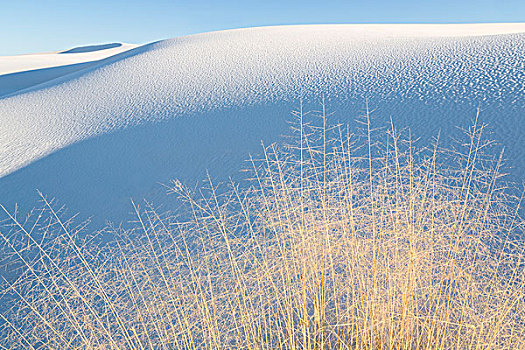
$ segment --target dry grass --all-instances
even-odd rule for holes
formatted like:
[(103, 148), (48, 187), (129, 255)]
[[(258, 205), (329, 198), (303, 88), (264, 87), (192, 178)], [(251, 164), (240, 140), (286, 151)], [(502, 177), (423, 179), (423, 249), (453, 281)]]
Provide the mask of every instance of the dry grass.
[(295, 113), (295, 144), (280, 148), (275, 145), (263, 147), (264, 155), (260, 160), (251, 159), (251, 186), (216, 186), (210, 181), (202, 188), (193, 191), (174, 181), (169, 190), (184, 199), (190, 211), (175, 218), (162, 216), (146, 203), (145, 208), (136, 207), (137, 221), (135, 230), (108, 229), (116, 239), (105, 247), (78, 234), (81, 229), (62, 219), (51, 203), (25, 223), (7, 211), (11, 227), (0, 232), (6, 248), (24, 267), (22, 277), (5, 285), (4, 299), (11, 296), (12, 307), (2, 314), (0, 346), (6, 348), (57, 349), (525, 349), (525, 310), (523, 222), (518, 215), (520, 201), (510, 197), (500, 174), (501, 160), (490, 155), (490, 143), (483, 140), (484, 127), (476, 122), (467, 132), (467, 142), (456, 150), (443, 152), (437, 145), (421, 149), (391, 126), (387, 132), (372, 131), (368, 112), (363, 119), (363, 135), (352, 136), (341, 126), (328, 127), (324, 110), (309, 116), (318, 126), (307, 123), (301, 110)]

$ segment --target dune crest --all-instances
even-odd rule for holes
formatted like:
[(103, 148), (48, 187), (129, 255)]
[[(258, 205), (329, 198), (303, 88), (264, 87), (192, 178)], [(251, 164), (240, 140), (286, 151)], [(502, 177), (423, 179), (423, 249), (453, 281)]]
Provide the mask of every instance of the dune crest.
[(523, 162), (525, 90), (525, 24), (471, 24), (465, 25), (326, 25), (263, 27), (208, 33), (172, 39), (140, 47), (107, 62), (40, 85), (30, 91), (0, 100), (0, 198), (7, 204), (33, 201), (35, 188), (58, 197), (75, 211), (104, 216), (120, 215), (127, 210), (129, 197), (147, 197), (158, 192), (158, 183), (174, 178), (196, 180), (217, 163), (221, 177), (238, 171), (249, 153), (259, 150), (260, 140), (275, 141), (288, 131), (289, 112), (303, 99), (311, 104), (304, 108), (318, 108), (317, 102), (324, 96), (337, 121), (351, 122), (362, 113), (366, 100), (374, 110), (375, 121), (380, 127), (392, 117), (399, 126), (410, 126), (415, 134), (426, 137), (467, 125), (480, 106), (483, 121), (489, 122), (497, 139), (504, 143), (510, 162), (517, 172), (525, 170)]

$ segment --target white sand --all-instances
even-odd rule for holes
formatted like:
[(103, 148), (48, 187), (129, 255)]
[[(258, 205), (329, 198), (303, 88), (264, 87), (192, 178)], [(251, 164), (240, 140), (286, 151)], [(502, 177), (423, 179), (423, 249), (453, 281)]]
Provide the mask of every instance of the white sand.
[(0, 56), (0, 75), (39, 69), (56, 67), (61, 66), (95, 61), (103, 59), (137, 47), (138, 45), (125, 43), (118, 47), (90, 52), (80, 53), (72, 53), (62, 54), (61, 51), (9, 56)]
[(440, 131), (446, 135), (468, 125), (478, 106), (482, 108), (482, 120), (489, 122), (494, 137), (505, 145), (508, 159), (516, 174), (525, 173), (525, 29), (523, 24), (422, 25), (328, 25), (267, 27), (224, 31), (183, 37), (137, 48), (133, 55), (87, 70), (68, 75), (21, 94), (0, 100), (0, 177), (0, 200), (12, 206), (16, 201), (31, 207), (36, 188), (56, 197), (75, 211), (120, 219), (129, 210), (129, 198), (149, 197), (160, 191), (158, 183), (177, 177), (192, 182), (204, 176), (206, 168), (222, 179), (237, 172), (250, 152), (258, 152), (261, 140), (278, 141), (287, 130), (290, 111), (303, 98), (312, 107), (324, 95), (337, 121), (352, 122), (362, 111), (366, 99), (374, 110), (374, 120), (380, 127), (392, 118), (399, 126), (410, 126), (417, 136), (430, 137)]

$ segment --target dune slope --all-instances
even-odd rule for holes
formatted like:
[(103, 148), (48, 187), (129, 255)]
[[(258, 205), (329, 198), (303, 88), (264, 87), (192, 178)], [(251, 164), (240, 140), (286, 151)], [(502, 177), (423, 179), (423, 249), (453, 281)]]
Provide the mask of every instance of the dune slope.
[(525, 24), (490, 24), (486, 25), (337, 25), (265, 27), (200, 34), (163, 41), (139, 48), (135, 52), (40, 85), (21, 94), (0, 100), (0, 201), (11, 207), (17, 202), (28, 208), (34, 205), (37, 188), (84, 215), (94, 215), (100, 219), (121, 219), (129, 209), (129, 198), (157, 198), (164, 191), (159, 184), (173, 178), (193, 182), (203, 177), (207, 168), (219, 180), (237, 173), (249, 153), (258, 153), (261, 141), (274, 142), (287, 133), (290, 110), (304, 100), (306, 109), (317, 108), (320, 98), (325, 97), (334, 122), (353, 122), (363, 111), (366, 100), (373, 110), (374, 124), (382, 127), (391, 118), (399, 127), (410, 126), (416, 135), (428, 138), (440, 131), (446, 135), (468, 125), (479, 107), (482, 120), (489, 123), (496, 139), (502, 142), (514, 174), (524, 173), (525, 112)]
[(96, 45), (78, 47), (64, 51), (11, 56), (0, 56), (0, 98), (35, 86), (43, 83), (86, 68), (95, 66), (105, 59), (133, 49), (138, 45), (130, 44), (112, 43), (114, 44)]

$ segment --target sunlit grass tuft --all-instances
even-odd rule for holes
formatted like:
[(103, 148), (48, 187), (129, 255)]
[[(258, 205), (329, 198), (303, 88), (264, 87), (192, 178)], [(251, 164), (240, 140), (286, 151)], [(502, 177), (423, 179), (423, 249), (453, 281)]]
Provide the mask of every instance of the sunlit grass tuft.
[(261, 159), (250, 159), (249, 186), (228, 185), (216, 186), (210, 179), (204, 187), (193, 191), (176, 180), (168, 188), (187, 203), (188, 212), (174, 218), (159, 214), (146, 202), (143, 209), (133, 203), (137, 218), (135, 230), (107, 229), (116, 239), (102, 247), (93, 237), (85, 238), (46, 201), (45, 208), (25, 223), (7, 211), (10, 225), (0, 232), (5, 248), (24, 270), (15, 282), (5, 282), (4, 299), (13, 304), (2, 316), (0, 345), (5, 348), (56, 349), (511, 349), (525, 348), (525, 307), (523, 222), (519, 216), (519, 200), (511, 197), (501, 176), (501, 155), (493, 157), (478, 120), (466, 131), (467, 141), (452, 151), (442, 151), (437, 142), (428, 148), (417, 148), (411, 139), (391, 126), (387, 131), (373, 131), (368, 113), (362, 118), (363, 134), (351, 135), (344, 126), (329, 126), (324, 110), (310, 114), (308, 123), (302, 110), (295, 112), (294, 143), (284, 146), (264, 146)]

